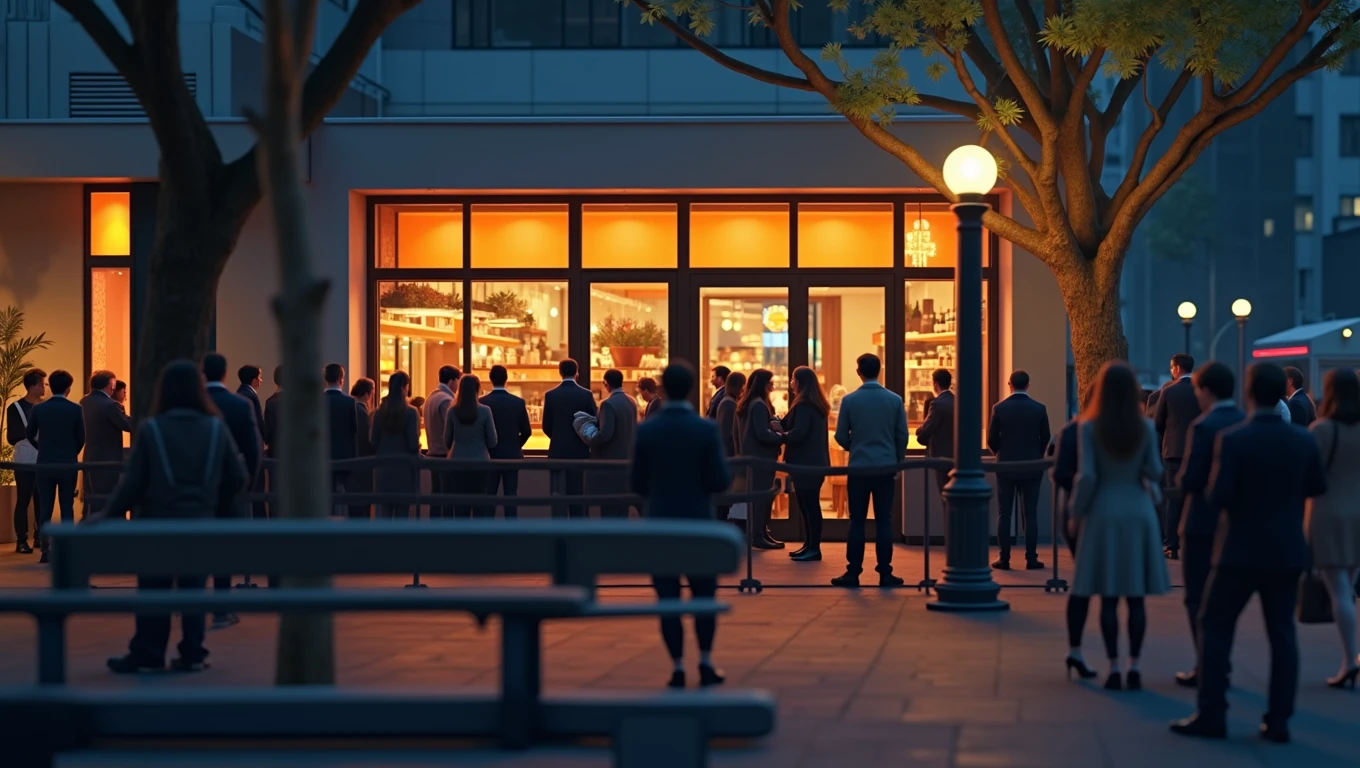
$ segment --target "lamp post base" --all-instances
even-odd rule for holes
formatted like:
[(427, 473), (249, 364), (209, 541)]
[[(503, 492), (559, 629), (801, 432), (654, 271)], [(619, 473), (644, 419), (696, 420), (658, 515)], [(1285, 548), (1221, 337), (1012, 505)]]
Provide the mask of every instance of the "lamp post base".
[(943, 572), (944, 578), (935, 587), (936, 599), (926, 604), (928, 610), (951, 612), (1005, 611), (1009, 609), (1009, 603), (998, 599), (1000, 587), (993, 579), (991, 569), (987, 561), (989, 553), (989, 525), (991, 488), (980, 469), (956, 471), (943, 491), (949, 536), (947, 543), (948, 563)]

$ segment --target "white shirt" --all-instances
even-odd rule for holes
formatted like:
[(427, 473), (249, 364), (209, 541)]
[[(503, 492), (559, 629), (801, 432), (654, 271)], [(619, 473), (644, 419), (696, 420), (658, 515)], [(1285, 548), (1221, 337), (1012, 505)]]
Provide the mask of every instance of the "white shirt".
[(1286, 401), (1281, 399), (1275, 407), (1275, 412), (1283, 418), (1287, 422), (1292, 422), (1292, 417)]

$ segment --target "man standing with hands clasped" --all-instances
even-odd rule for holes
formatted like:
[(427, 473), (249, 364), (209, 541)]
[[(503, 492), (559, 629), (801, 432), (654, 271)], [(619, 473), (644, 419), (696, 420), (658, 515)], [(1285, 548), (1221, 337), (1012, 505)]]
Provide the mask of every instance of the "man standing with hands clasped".
[[(1012, 373), (1008, 383), (1012, 394), (993, 408), (987, 431), (987, 444), (999, 462), (1025, 462), (1042, 460), (1052, 437), (1046, 407), (1029, 396), (1030, 375), (1021, 369)], [(993, 567), (999, 570), (1010, 570), (1010, 535), (1012, 515), (1016, 498), (1020, 499), (1023, 511), (1022, 519), (1025, 536), (1027, 570), (1040, 570), (1045, 566), (1037, 557), (1039, 495), (1043, 477), (1042, 469), (1025, 475), (998, 474), (998, 538), (1000, 557)]]

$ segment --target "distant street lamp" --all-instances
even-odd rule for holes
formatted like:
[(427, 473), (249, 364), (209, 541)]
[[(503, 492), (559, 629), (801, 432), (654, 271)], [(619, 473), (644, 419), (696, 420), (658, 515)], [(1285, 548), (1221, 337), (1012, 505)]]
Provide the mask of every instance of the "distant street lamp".
[(1195, 304), (1189, 301), (1184, 301), (1177, 307), (1177, 314), (1181, 318), (1184, 328), (1185, 339), (1184, 346), (1184, 353), (1190, 354), (1191, 338), (1191, 328), (1195, 317), (1197, 313), (1197, 308)]
[(1238, 356), (1239, 407), (1243, 407), (1245, 399), (1245, 362), (1246, 358), (1245, 341), (1245, 328), (1252, 310), (1252, 305), (1247, 299), (1241, 298), (1234, 301), (1230, 307), (1238, 325), (1239, 346)]
[(952, 207), (958, 221), (958, 253), (956, 263), (956, 325), (958, 352), (956, 363), (955, 451), (953, 472), (943, 490), (948, 534), (944, 578), (936, 585), (937, 599), (927, 604), (928, 609), (946, 611), (988, 611), (1009, 609), (1007, 603), (998, 599), (999, 587), (994, 581), (988, 560), (991, 487), (982, 472), (981, 448), (983, 396), (982, 237), (982, 217), (990, 208), (983, 196), (994, 188), (998, 174), (995, 158), (981, 146), (967, 145), (952, 151), (942, 167), (945, 183), (959, 200)]

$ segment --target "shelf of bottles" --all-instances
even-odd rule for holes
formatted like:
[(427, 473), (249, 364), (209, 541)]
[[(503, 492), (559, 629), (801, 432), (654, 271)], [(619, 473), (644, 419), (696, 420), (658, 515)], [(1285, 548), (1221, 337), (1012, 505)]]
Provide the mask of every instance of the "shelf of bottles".
[[(905, 309), (905, 333), (904, 344), (905, 388), (904, 397), (909, 426), (913, 429), (925, 420), (929, 405), (934, 400), (933, 375), (936, 370), (943, 369), (955, 373), (957, 352), (956, 309), (954, 302), (954, 287), (952, 281), (913, 281), (907, 283), (907, 299)], [(981, 312), (986, 317), (985, 298)]]

